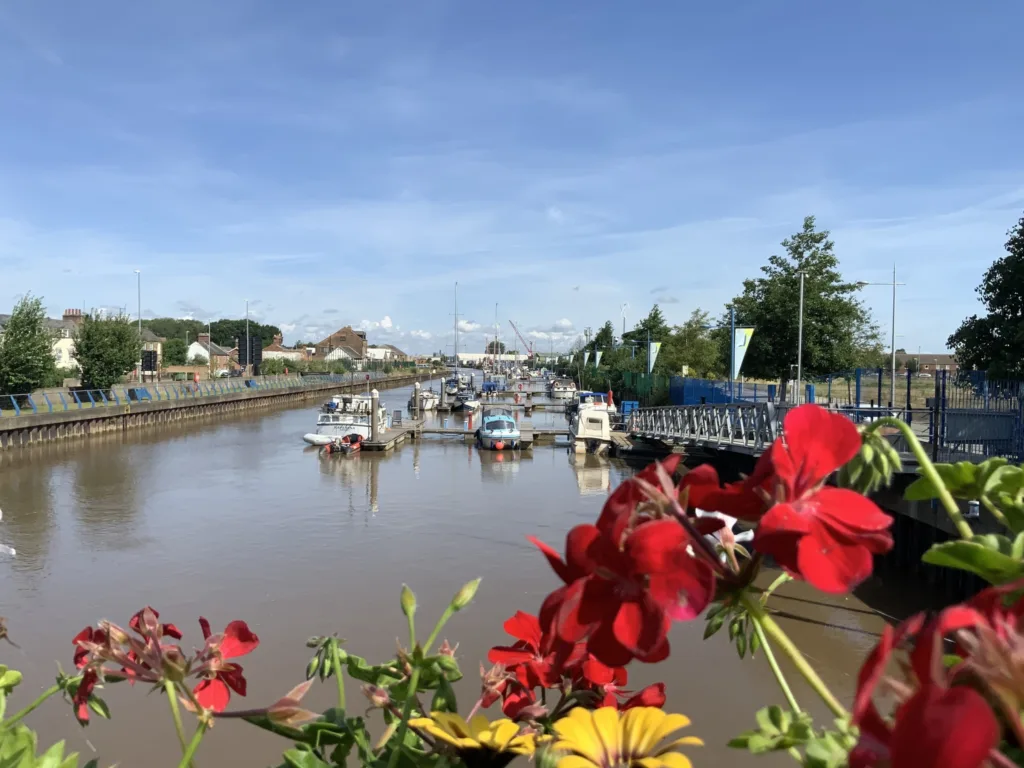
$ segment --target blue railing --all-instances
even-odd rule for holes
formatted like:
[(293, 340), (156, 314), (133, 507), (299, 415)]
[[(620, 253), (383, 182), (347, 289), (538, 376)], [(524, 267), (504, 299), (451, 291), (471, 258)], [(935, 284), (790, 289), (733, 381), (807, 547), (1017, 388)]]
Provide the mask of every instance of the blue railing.
[(373, 371), (350, 374), (323, 374), (256, 377), (248, 379), (231, 377), (194, 383), (189, 381), (148, 382), (138, 385), (129, 384), (116, 386), (106, 390), (75, 388), (38, 392), (34, 394), (0, 395), (0, 418), (129, 405), (134, 402), (168, 402), (248, 392), (255, 390), (275, 390), (331, 384), (354, 384), (369, 383), (388, 378), (388, 374)]

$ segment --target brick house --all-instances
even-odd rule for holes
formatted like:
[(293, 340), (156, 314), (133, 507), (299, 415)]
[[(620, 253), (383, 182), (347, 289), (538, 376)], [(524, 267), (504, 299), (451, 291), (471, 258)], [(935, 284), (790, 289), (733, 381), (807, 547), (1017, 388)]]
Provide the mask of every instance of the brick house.
[(283, 346), (283, 334), (276, 334), (271, 344), (263, 348), (262, 353), (263, 360), (272, 359), (280, 359), (297, 361), (301, 361), (309, 358), (305, 348), (290, 348)]
[(958, 369), (958, 365), (954, 354), (909, 354), (897, 352), (896, 356), (898, 368), (905, 371), (907, 360), (914, 359), (918, 360), (918, 373), (934, 376), (937, 371), (948, 371), (950, 376), (955, 375)]
[(353, 330), (350, 326), (345, 326), (316, 344), (315, 359), (325, 359), (332, 351), (341, 347), (346, 347), (356, 352), (359, 360), (366, 359), (368, 346), (365, 332)]

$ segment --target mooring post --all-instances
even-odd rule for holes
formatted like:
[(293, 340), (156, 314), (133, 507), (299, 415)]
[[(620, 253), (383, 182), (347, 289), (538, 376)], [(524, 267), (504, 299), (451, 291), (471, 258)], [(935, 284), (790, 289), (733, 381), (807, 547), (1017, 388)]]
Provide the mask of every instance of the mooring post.
[(419, 418), (420, 406), (421, 384), (417, 381), (414, 385), (414, 390), (413, 397), (414, 401), (413, 416), (417, 419)]
[(378, 390), (374, 388), (371, 392), (371, 442), (380, 442), (380, 432), (381, 430), (379, 408), (379, 394)]
[(443, 410), (446, 407), (447, 403), (446, 382), (443, 376), (441, 380), (440, 397), (440, 405)]

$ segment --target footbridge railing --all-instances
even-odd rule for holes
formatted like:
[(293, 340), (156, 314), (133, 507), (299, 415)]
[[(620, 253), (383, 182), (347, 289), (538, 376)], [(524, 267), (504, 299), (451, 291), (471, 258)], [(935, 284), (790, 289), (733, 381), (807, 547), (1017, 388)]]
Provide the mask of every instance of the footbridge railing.
[(670, 406), (640, 409), (631, 414), (627, 429), (632, 434), (639, 437), (694, 444), (721, 446), (744, 452), (758, 454), (769, 446), (781, 432), (782, 413), (773, 403), (734, 403), (732, 404)]

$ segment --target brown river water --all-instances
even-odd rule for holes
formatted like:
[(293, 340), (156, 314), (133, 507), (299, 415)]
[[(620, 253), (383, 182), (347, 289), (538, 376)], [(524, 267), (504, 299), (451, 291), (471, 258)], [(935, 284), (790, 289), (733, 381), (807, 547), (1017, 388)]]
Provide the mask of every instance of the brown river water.
[[(570, 457), (564, 447), (536, 446), (531, 455), (488, 454), (450, 438), (426, 437), (388, 454), (320, 457), (300, 441), (316, 422), (313, 404), (257, 413), (0, 454), (0, 541), (17, 548), (17, 557), (0, 560), (4, 585), (0, 609), (20, 650), (0, 643), (0, 662), (24, 671), (25, 679), (8, 708), (12, 713), (53, 682), (56, 661), (71, 669), (72, 636), (103, 617), (122, 623), (147, 603), (185, 631), (184, 647), (201, 646), (200, 614), (217, 628), (243, 618), (260, 637), (262, 646), (243, 661), (250, 689), (232, 705), (251, 707), (269, 704), (303, 679), (307, 636), (339, 632), (353, 653), (383, 662), (406, 630), (398, 601), (404, 581), (418, 594), (421, 638), (463, 582), (482, 576), (478, 599), (450, 622), (444, 634), (455, 644), (466, 678), (457, 689), (464, 715), (476, 700), (479, 664), (490, 646), (507, 641), (501, 623), (519, 609), (534, 613), (558, 580), (525, 536), (533, 534), (561, 549), (570, 526), (595, 520), (608, 491), (637, 468), (616, 460)], [(752, 726), (757, 707), (784, 701), (762, 656), (739, 661), (724, 632), (702, 643), (703, 620), (673, 627), (671, 658), (657, 667), (631, 666), (632, 687), (663, 679), (669, 690), (668, 710), (686, 713), (708, 746), (690, 751), (696, 765), (791, 764), (789, 757), (751, 758), (726, 748), (729, 738)], [(88, 759), (96, 755), (104, 766), (176, 766), (179, 754), (165, 698), (120, 684), (104, 692), (114, 716), (80, 729), (66, 703), (54, 698), (27, 719), (47, 744), (62, 738)], [(782, 624), (841, 698), (849, 702), (859, 661), (884, 626), (884, 618), (853, 596), (830, 598), (793, 582), (781, 590)], [(200, 747), (198, 765), (277, 765), (286, 743), (241, 722), (220, 722)], [(306, 697), (314, 710), (332, 705), (336, 692), (332, 680)], [(381, 393), (390, 410), (406, 408), (409, 387)], [(794, 681), (795, 694), (804, 706), (821, 713), (808, 689)], [(367, 704), (351, 681), (348, 686), (349, 711), (362, 710)], [(565, 425), (561, 414), (537, 413), (536, 426)]]

